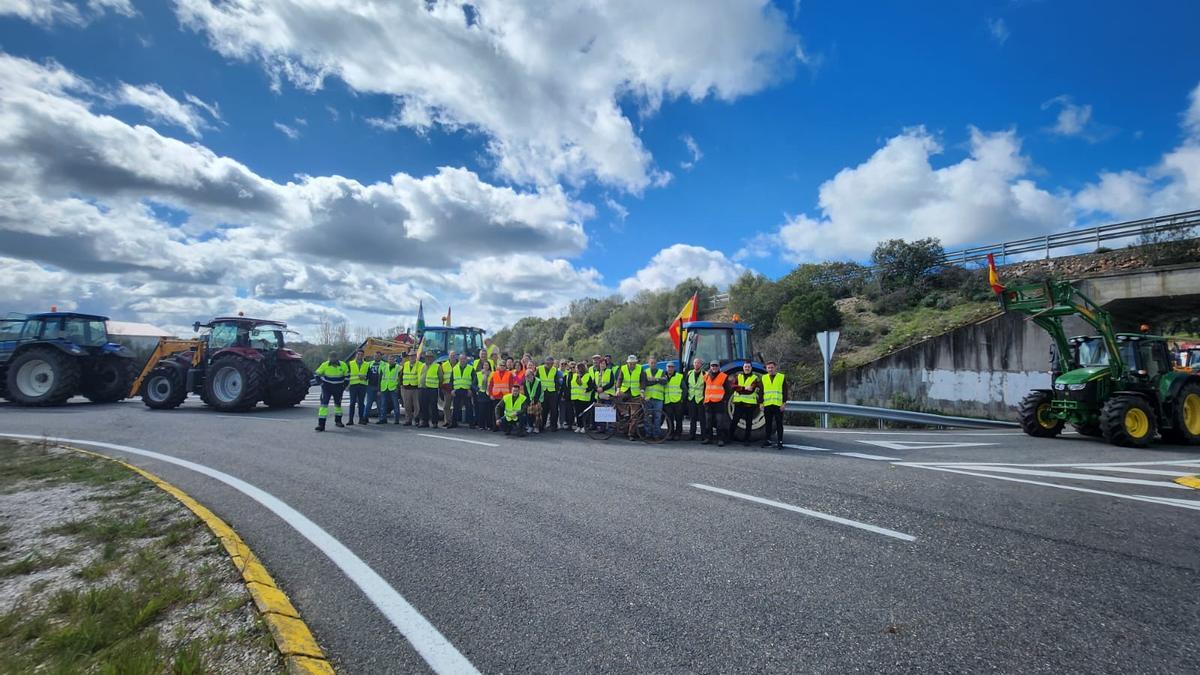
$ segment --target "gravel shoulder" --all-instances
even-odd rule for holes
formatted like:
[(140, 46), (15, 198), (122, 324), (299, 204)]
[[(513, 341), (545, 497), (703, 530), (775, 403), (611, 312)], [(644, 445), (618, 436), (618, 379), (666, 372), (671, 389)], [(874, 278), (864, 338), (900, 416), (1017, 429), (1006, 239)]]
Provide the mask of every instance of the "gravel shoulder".
[(0, 441), (0, 673), (55, 672), (182, 673), (282, 673), (284, 664), (235, 567), (215, 537), (193, 513), (145, 479), (114, 463), (40, 443)]

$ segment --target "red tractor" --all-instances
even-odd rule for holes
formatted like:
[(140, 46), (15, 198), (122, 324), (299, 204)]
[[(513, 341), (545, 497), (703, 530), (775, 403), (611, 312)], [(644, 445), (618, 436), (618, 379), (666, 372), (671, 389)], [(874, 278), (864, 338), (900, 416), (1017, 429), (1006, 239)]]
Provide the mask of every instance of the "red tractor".
[(194, 323), (194, 331), (207, 330), (197, 340), (162, 339), (143, 370), (134, 381), (130, 396), (140, 394), (145, 405), (154, 409), (170, 409), (180, 406), (189, 392), (198, 394), (207, 405), (224, 412), (250, 410), (261, 400), (274, 409), (298, 405), (308, 393), (312, 373), (304, 364), (300, 354), (285, 347), (284, 335), (286, 324), (276, 321), (239, 317), (218, 317), (207, 323)]

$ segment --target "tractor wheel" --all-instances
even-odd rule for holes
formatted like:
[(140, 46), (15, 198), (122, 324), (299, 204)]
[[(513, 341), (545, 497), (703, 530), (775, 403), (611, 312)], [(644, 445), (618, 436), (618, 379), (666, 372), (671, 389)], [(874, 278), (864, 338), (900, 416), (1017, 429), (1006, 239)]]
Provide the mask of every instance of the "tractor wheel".
[(1187, 383), (1181, 389), (1175, 399), (1172, 414), (1173, 428), (1161, 430), (1163, 437), (1170, 441), (1183, 444), (1200, 445), (1200, 385), (1193, 383)]
[(1103, 435), (1101, 428), (1098, 424), (1074, 424), (1073, 427), (1078, 434), (1090, 437), (1102, 437)]
[(1064, 428), (1064, 421), (1049, 416), (1051, 409), (1052, 394), (1048, 391), (1040, 390), (1035, 390), (1026, 395), (1022, 400), (1019, 406), (1019, 415), (1021, 428), (1027, 435), (1038, 437), (1057, 437)]
[(1105, 439), (1112, 444), (1129, 447), (1147, 447), (1155, 435), (1155, 417), (1154, 412), (1148, 403), (1139, 396), (1121, 395), (1112, 397), (1104, 404), (1101, 414), (1101, 426)]
[(21, 353), (10, 362), (7, 372), (6, 383), (9, 398), (16, 403), (27, 406), (46, 406), (61, 405), (78, 391), (81, 372), (79, 361), (51, 347), (35, 347)]
[(90, 364), (85, 368), (83, 381), (81, 385), (81, 393), (90, 400), (97, 403), (105, 403), (123, 400), (129, 395), (129, 390), (134, 376), (132, 359), (112, 356), (103, 356), (91, 360)]
[(263, 396), (266, 380), (265, 369), (262, 364), (235, 354), (226, 354), (215, 358), (207, 365), (202, 395), (204, 402), (222, 412), (239, 412), (252, 409)]
[(141, 396), (144, 404), (151, 409), (173, 409), (181, 405), (187, 395), (185, 370), (180, 366), (164, 362), (155, 366), (146, 377), (141, 388)]
[(269, 407), (276, 408), (292, 407), (298, 405), (308, 395), (312, 374), (302, 361), (279, 361), (276, 366), (263, 397), (264, 401)]

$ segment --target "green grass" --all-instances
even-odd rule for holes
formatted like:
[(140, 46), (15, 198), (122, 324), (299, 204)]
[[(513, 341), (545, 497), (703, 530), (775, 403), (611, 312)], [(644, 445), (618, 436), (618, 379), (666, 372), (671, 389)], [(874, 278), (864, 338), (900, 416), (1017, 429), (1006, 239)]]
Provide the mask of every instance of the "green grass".
[(0, 490), (28, 490), (31, 482), (43, 486), (73, 483), (105, 490), (91, 497), (104, 503), (100, 513), (48, 528), (43, 532), (71, 539), (69, 546), (56, 552), (34, 552), (0, 566), (0, 578), (72, 564), (82, 552), (89, 562), (73, 570), (77, 587), (67, 588), (47, 582), (25, 593), (12, 611), (0, 616), (0, 673), (106, 673), (116, 675), (192, 675), (220, 670), (218, 659), (229, 649), (275, 649), (269, 633), (262, 624), (234, 637), (214, 622), (210, 633), (180, 644), (180, 640), (196, 629), (194, 617), (172, 635), (159, 630), (167, 614), (212, 618), (214, 612), (238, 612), (249, 600), (242, 594), (224, 595), (221, 585), (238, 576), (215, 545), (194, 547), (200, 537), (211, 539), (201, 522), (168, 496), (118, 465), (102, 460), (62, 453), (49, 453), (35, 445), (0, 444)]
[(994, 315), (998, 310), (994, 301), (981, 302), (963, 302), (944, 310), (924, 307), (912, 308), (889, 315), (877, 315), (868, 312), (861, 315), (850, 313), (845, 316), (846, 330), (857, 328), (868, 330), (876, 335), (871, 343), (843, 352), (842, 367), (857, 367), (892, 352), (922, 341), (928, 336), (936, 336)]

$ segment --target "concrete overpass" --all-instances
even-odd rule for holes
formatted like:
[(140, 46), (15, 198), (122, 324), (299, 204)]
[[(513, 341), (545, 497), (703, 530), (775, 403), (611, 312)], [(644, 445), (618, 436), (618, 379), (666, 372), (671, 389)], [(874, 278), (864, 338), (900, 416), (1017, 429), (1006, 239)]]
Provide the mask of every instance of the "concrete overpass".
[(1079, 282), (1079, 288), (1095, 302), (1108, 310), (1112, 315), (1119, 331), (1136, 331), (1140, 323), (1147, 323), (1157, 328), (1175, 320), (1200, 316), (1200, 263), (1187, 263), (1179, 265), (1138, 270), (1130, 270), (1090, 277)]

